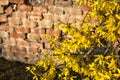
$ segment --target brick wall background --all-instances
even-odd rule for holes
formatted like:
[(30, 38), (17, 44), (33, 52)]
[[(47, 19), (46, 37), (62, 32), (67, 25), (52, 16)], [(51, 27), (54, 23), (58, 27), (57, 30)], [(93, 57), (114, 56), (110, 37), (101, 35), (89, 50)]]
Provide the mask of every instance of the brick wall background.
[(3, 57), (9, 60), (14, 60), (21, 61), (21, 62), (33, 64), (34, 63), (38, 60), (44, 57), (42, 54), (44, 51), (49, 50), (50, 46), (49, 43), (49, 39), (45, 37), (45, 34), (47, 34), (55, 36), (61, 36), (61, 31), (59, 30), (54, 29), (54, 25), (59, 24), (57, 23), (63, 24), (67, 23), (71, 23), (77, 26), (78, 24), (79, 26), (79, 20), (82, 20), (86, 14), (89, 10), (89, 7), (85, 6), (78, 7), (80, 6), (75, 5), (75, 0), (0, 0), (0, 57)]

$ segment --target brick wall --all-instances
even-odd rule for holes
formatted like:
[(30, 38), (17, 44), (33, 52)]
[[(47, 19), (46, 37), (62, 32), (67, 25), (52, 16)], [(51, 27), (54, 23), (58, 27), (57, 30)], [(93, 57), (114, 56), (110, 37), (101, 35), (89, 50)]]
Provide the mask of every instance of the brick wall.
[(50, 46), (49, 43), (49, 39), (45, 37), (45, 34), (47, 34), (55, 36), (61, 36), (61, 31), (59, 30), (54, 29), (54, 25), (58, 24), (58, 23), (62, 24), (67, 23), (71, 23), (77, 26), (79, 24), (78, 20), (82, 20), (86, 14), (86, 12), (90, 9), (86, 6), (83, 6), (79, 7), (76, 5), (74, 0), (32, 0), (0, 0), (0, 52), (1, 50), (0, 56), (3, 57), (4, 57), (9, 60), (15, 60), (23, 62), (32, 64), (36, 62), (38, 60), (44, 57), (42, 54), (44, 51), (49, 50)]

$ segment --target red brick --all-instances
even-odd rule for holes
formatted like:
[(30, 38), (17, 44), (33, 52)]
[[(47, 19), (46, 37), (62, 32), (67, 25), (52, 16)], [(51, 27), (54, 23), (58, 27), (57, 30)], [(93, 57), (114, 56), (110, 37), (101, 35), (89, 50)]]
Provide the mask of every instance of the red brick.
[(40, 34), (44, 34), (45, 33), (45, 29), (42, 29), (38, 27), (39, 28), (31, 28), (31, 33)]
[(7, 20), (7, 16), (4, 14), (0, 14), (0, 22), (6, 22)]
[(6, 25), (1, 25), (0, 28), (0, 30), (5, 31), (13, 32), (14, 31), (14, 27)]
[(24, 5), (25, 4), (21, 5), (18, 5), (18, 10), (23, 11), (27, 11), (28, 12), (32, 11), (32, 6)]
[(83, 11), (91, 11), (92, 10), (91, 7), (90, 7), (86, 5), (81, 6), (83, 7)]
[(30, 13), (27, 15), (29, 19), (34, 19), (32, 20), (36, 19), (40, 20), (43, 19), (42, 13)]
[(53, 36), (60, 36), (61, 35), (61, 31), (57, 29), (56, 28), (53, 32)]
[(57, 29), (55, 30), (53, 30), (47, 29), (46, 32), (48, 35), (55, 36), (60, 36), (61, 35), (61, 31)]
[(48, 10), (47, 6), (34, 6), (33, 8), (33, 12), (46, 13)]
[(33, 33), (29, 33), (27, 37), (28, 37), (29, 40), (40, 40), (40, 38), (39, 34)]
[(10, 38), (17, 38), (24, 39), (25, 38), (25, 34), (21, 33), (19, 33), (11, 32), (10, 34)]
[(26, 27), (16, 27), (15, 30), (17, 32), (25, 33), (29, 33), (30, 32), (30, 28)]
[(46, 34), (51, 35), (53, 35), (53, 30), (49, 29), (47, 29), (46, 32)]
[(9, 6), (5, 11), (5, 12), (7, 15), (11, 15), (11, 14), (13, 10), (11, 6)]
[(0, 0), (0, 5), (8, 5), (9, 1), (10, 0)]
[(0, 13), (4, 13), (3, 7), (0, 6)]
[(44, 35), (40, 35), (40, 36), (42, 40), (42, 41), (49, 42), (50, 40), (50, 38), (49, 37)]
[(12, 3), (22, 4), (26, 1), (24, 0), (9, 0), (10, 3)]
[(24, 46), (29, 47), (30, 45), (30, 43), (28, 41), (22, 40), (17, 40), (17, 45), (22, 46), (23, 46), (26, 47)]

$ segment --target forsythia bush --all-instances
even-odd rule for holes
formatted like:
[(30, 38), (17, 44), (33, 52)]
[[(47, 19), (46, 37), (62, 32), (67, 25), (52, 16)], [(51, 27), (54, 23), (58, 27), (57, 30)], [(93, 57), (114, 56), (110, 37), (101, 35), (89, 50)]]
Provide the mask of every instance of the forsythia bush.
[[(34, 66), (26, 67), (27, 70), (32, 74), (33, 74), (33, 80), (115, 80), (120, 79), (120, 29), (120, 2), (118, 2), (114, 0), (77, 0), (75, 1), (81, 5), (87, 5), (91, 7), (91, 11), (86, 14), (85, 18), (81, 21), (80, 22), (80, 26), (75, 26), (71, 24), (61, 25), (59, 24), (54, 27), (62, 31), (62, 37), (51, 36), (51, 42), (50, 40), (51, 48), (51, 53), (52, 57), (48, 57), (44, 59), (38, 61)], [(49, 55), (49, 51), (47, 55), (46, 53), (45, 56)]]

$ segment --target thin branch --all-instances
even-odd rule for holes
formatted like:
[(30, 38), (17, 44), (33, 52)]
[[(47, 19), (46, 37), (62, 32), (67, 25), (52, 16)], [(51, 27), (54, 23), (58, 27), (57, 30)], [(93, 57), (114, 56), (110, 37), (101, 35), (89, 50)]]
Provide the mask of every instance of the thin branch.
[(89, 51), (85, 54), (84, 58), (86, 58), (89, 54), (90, 56), (90, 54), (94, 49), (94, 47), (91, 47)]

